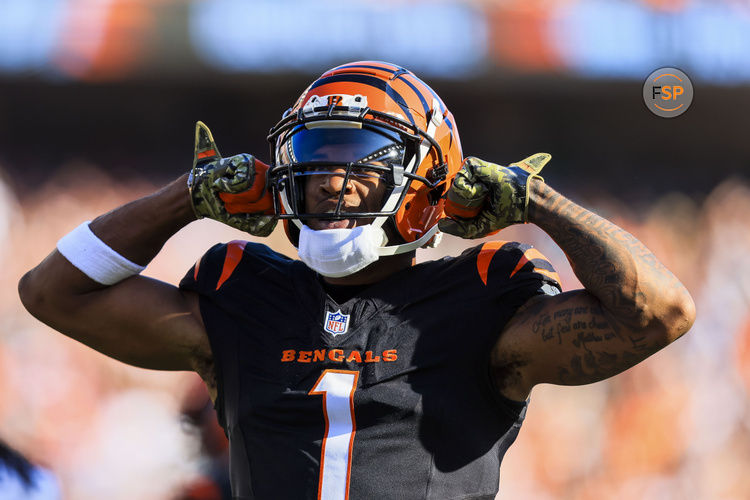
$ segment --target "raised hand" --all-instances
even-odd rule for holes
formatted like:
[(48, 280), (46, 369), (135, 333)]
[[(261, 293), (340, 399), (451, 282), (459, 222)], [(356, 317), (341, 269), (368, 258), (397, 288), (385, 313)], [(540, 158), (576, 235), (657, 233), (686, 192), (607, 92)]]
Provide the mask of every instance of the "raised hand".
[(208, 217), (256, 236), (267, 236), (274, 230), (277, 220), (274, 214), (272, 198), (266, 187), (266, 174), (269, 167), (249, 154), (240, 154), (226, 158), (222, 158), (210, 131), (206, 125), (199, 121), (196, 126), (194, 161), (188, 181), (194, 211), (198, 218)]
[(479, 238), (492, 234), (508, 226), (528, 221), (528, 190), (530, 180), (535, 177), (541, 179), (538, 174), (552, 157), (546, 153), (538, 153), (519, 162), (513, 163), (506, 167), (485, 161), (475, 157), (466, 158), (451, 187), (448, 191), (445, 208), (446, 218), (439, 221), (439, 229), (444, 232), (468, 239)]

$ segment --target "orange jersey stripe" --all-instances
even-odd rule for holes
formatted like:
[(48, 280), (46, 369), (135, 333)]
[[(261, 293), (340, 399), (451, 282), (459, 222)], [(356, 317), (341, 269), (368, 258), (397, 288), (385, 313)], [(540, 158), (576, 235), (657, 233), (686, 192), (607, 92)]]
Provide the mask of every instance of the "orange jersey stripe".
[(485, 286), (487, 285), (487, 276), (490, 263), (494, 255), (501, 247), (508, 242), (503, 241), (495, 241), (491, 242), (487, 242), (483, 244), (477, 257), (477, 269), (480, 277)]
[(243, 241), (235, 240), (227, 243), (227, 250), (221, 274), (215, 290), (219, 290), (220, 288), (232, 274), (238, 265), (242, 258), (244, 251), (247, 242)]
[(534, 272), (545, 275), (546, 276), (552, 279), (558, 283), (560, 282), (560, 280), (559, 275), (555, 272), (535, 267)]
[[(546, 257), (534, 248), (529, 248), (524, 253), (513, 270), (510, 275), (511, 278), (527, 263), (535, 259), (539, 259), (547, 261)], [(559, 282), (559, 276), (554, 272), (539, 268), (534, 267), (534, 272), (547, 276)]]
[(350, 411), (350, 418), (352, 426), (351, 436), (349, 441), (348, 454), (348, 459), (346, 479), (345, 500), (349, 500), (349, 494), (351, 478), (353, 444), (356, 433), (356, 421), (353, 397), (358, 384), (359, 372), (355, 370), (354, 375), (354, 381), (349, 395)]

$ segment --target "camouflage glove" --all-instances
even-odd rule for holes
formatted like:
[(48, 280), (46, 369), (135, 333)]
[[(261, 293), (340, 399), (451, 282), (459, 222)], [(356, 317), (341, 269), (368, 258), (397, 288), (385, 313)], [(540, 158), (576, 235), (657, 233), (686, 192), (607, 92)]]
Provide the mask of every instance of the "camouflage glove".
[(468, 239), (479, 238), (492, 234), (508, 226), (528, 221), (529, 180), (535, 177), (542, 179), (538, 174), (552, 157), (546, 153), (538, 153), (519, 162), (511, 164), (507, 167), (495, 164), (473, 157), (466, 158), (451, 187), (448, 191), (445, 207), (447, 218), (439, 221), (439, 230)]
[(199, 121), (196, 125), (195, 148), (193, 167), (189, 175), (188, 184), (194, 211), (198, 218), (207, 217), (221, 222), (256, 236), (268, 236), (273, 230), (276, 224), (271, 196), (266, 187), (265, 179), (268, 166), (248, 154), (241, 154), (226, 158), (222, 158), (207, 126)]

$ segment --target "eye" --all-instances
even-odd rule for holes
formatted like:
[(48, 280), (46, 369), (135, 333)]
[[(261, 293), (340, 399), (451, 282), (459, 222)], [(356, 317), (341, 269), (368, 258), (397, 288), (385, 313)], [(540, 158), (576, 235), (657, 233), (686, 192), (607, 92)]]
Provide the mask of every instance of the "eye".
[[(362, 168), (353, 168), (349, 175), (349, 179), (362, 181), (381, 180), (386, 179), (386, 169), (389, 167), (383, 166), (383, 171), (379, 170)], [(347, 174), (339, 167), (333, 167), (329, 169), (321, 168), (318, 167), (314, 170), (307, 170), (296, 172), (294, 174), (296, 178), (306, 178), (318, 176), (334, 176), (343, 177)], [(335, 169), (341, 170), (336, 173)]]
[(352, 177), (361, 180), (382, 180), (386, 177), (380, 172), (373, 170), (364, 170), (356, 173), (352, 173), (350, 177)]

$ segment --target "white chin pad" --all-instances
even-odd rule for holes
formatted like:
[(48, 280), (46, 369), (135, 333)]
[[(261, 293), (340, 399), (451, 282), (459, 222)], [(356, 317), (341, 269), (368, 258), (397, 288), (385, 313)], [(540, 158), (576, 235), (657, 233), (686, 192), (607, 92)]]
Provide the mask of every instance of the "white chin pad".
[(387, 241), (386, 235), (381, 227), (369, 224), (349, 229), (335, 229), (313, 230), (303, 224), (300, 233), (298, 254), (301, 260), (311, 268), (323, 276), (332, 277), (341, 277), (353, 274), (379, 259), (379, 250)]

